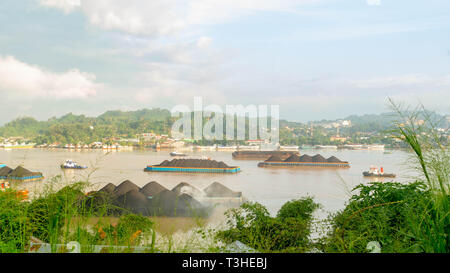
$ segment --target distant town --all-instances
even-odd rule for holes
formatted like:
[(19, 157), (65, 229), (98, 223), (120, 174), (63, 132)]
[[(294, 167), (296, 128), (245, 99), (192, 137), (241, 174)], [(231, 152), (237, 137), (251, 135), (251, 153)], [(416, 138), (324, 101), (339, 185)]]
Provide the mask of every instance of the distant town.
[[(58, 119), (54, 118), (44, 121), (38, 121), (30, 117), (20, 118), (6, 124), (0, 128), (0, 148), (11, 149), (41, 148), (56, 149), (85, 149), (126, 150), (146, 148), (159, 149), (228, 151), (243, 150), (267, 150), (329, 149), (378, 150), (402, 148), (404, 144), (401, 140), (394, 138), (390, 132), (390, 126), (394, 125), (391, 115), (387, 114), (359, 116), (351, 116), (345, 119), (333, 120), (325, 120), (305, 123), (291, 122), (280, 119), (280, 141), (275, 145), (259, 139), (249, 139), (241, 141), (213, 140), (199, 140), (174, 138), (170, 136), (170, 129), (173, 121), (168, 110), (159, 109), (130, 111), (131, 112), (110, 111), (98, 117), (94, 118), (69, 114)], [(439, 126), (437, 130), (440, 137), (447, 144), (450, 137), (449, 116), (440, 116), (436, 114), (433, 118)], [(417, 126), (423, 125), (425, 120), (417, 118)]]

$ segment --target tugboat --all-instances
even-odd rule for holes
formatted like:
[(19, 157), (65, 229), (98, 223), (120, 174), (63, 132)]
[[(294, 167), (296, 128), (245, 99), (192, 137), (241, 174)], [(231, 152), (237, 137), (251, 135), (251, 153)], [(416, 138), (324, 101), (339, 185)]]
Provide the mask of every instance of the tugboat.
[(75, 162), (73, 160), (67, 159), (69, 160), (66, 160), (64, 164), (61, 164), (61, 168), (64, 169), (87, 169), (87, 166), (83, 166), (79, 165)]
[(380, 167), (380, 171), (379, 169), (373, 166), (372, 165), (369, 171), (362, 172), (365, 177), (382, 177), (395, 178), (396, 176), (395, 174), (389, 173), (384, 173), (383, 167)]
[(188, 156), (186, 154), (182, 153), (181, 153), (174, 151), (175, 152), (171, 152), (170, 155), (171, 156)]

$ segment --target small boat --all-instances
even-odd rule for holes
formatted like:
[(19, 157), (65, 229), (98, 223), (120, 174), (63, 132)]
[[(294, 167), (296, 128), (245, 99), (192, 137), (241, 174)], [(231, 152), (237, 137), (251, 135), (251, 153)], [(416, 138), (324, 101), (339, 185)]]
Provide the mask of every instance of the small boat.
[(79, 165), (75, 162), (73, 160), (67, 159), (69, 160), (66, 160), (64, 164), (61, 164), (61, 168), (64, 169), (87, 169), (87, 166), (83, 166)]
[(174, 151), (175, 152), (171, 152), (170, 155), (171, 156), (188, 156), (186, 154), (182, 153), (181, 153)]
[(377, 168), (373, 166), (372, 165), (369, 171), (367, 171), (363, 172), (363, 176), (368, 177), (382, 177), (395, 178), (396, 176), (395, 174), (389, 173), (384, 173), (383, 167), (380, 167), (380, 170)]

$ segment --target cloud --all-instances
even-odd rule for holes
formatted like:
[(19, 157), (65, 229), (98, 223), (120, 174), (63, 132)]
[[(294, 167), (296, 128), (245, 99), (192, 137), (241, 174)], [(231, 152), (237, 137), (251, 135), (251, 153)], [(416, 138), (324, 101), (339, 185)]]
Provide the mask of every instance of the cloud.
[(202, 49), (209, 47), (209, 46), (212, 42), (212, 38), (208, 37), (200, 37), (197, 41), (197, 46)]
[(201, 25), (217, 24), (243, 15), (248, 15), (260, 11), (282, 11), (286, 12), (293, 11), (297, 6), (318, 1), (318, 0), (216, 0), (187, 0), (183, 1), (173, 0), (153, 0), (149, 1), (137, 0), (130, 0), (126, 1), (120, 0), (40, 0), (41, 5), (62, 9), (66, 14), (78, 8), (86, 15), (91, 24), (106, 30), (118, 30), (133, 34), (156, 35), (166, 35), (192, 26)]
[(81, 6), (81, 0), (39, 0), (39, 3), (44, 6), (50, 7), (57, 8), (62, 10), (67, 14), (73, 11), (79, 7)]
[(421, 86), (426, 85), (427, 87), (436, 86), (450, 86), (450, 75), (438, 76), (433, 76), (422, 74), (408, 74), (404, 75), (384, 77), (377, 77), (359, 80), (353, 80), (348, 82), (352, 85), (358, 88), (383, 88), (402, 87)]
[(86, 98), (95, 96), (98, 90), (102, 85), (95, 83), (96, 78), (93, 74), (81, 72), (75, 69), (62, 73), (56, 73), (48, 71), (37, 66), (31, 65), (20, 61), (11, 56), (4, 57), (0, 56), (0, 93), (12, 96), (19, 96), (27, 98), (48, 98), (59, 99)]

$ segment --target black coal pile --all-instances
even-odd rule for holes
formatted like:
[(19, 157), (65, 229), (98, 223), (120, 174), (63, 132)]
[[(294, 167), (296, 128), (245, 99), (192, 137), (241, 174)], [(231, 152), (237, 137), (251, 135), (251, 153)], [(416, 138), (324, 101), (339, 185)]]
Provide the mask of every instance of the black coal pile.
[(299, 161), (300, 162), (312, 162), (312, 157), (308, 155), (304, 154), (305, 155), (300, 156)]
[(343, 162), (334, 156), (332, 156), (326, 160), (328, 161), (326, 162), (333, 163), (341, 163)]
[(318, 154), (312, 157), (312, 162), (321, 163), (327, 162), (327, 161), (322, 155)]
[(129, 191), (124, 194), (117, 197), (114, 201), (115, 205), (116, 205), (121, 208), (123, 208), (132, 212), (136, 214), (148, 215), (149, 209), (149, 201), (146, 196), (142, 193), (135, 189), (130, 191)]
[(114, 195), (112, 196), (118, 197), (130, 191), (135, 190), (140, 190), (140, 188), (132, 182), (128, 180), (126, 180), (117, 186), (112, 193)]
[(322, 156), (322, 155), (318, 154), (314, 156), (310, 156), (306, 154), (299, 156), (295, 154), (293, 154), (284, 160), (280, 160), (278, 157), (274, 156), (271, 157), (264, 162), (273, 162), (278, 161), (294, 163), (296, 162), (303, 163), (308, 163), (312, 162), (317, 163), (345, 163), (345, 161), (340, 161), (337, 157), (333, 156), (327, 159)]
[(101, 189), (100, 188), (99, 192), (112, 193), (113, 193), (116, 187), (114, 184), (110, 183), (109, 183)]
[(140, 193), (141, 192), (146, 196), (153, 196), (159, 193), (164, 190), (168, 190), (165, 187), (155, 181), (154, 181), (147, 183), (145, 186), (140, 189)]
[(4, 167), (3, 166), (0, 170), (0, 178), (2, 179), (4, 179), (14, 170), (7, 166)]
[(236, 192), (217, 182), (214, 182), (203, 190), (206, 194), (207, 197), (228, 197), (232, 198), (235, 197), (240, 197), (242, 196), (242, 192)]
[(22, 178), (36, 176), (42, 176), (42, 173), (40, 172), (33, 172), (29, 170), (22, 167), (23, 166), (18, 166), (18, 167), (10, 172), (9, 171), (8, 177), (17, 178)]
[(155, 166), (168, 167), (187, 167), (208, 168), (232, 168), (220, 160), (220, 162), (219, 162), (215, 160), (203, 159), (174, 159), (170, 161), (166, 160), (161, 163), (161, 164)]
[(178, 195), (180, 195), (184, 193), (188, 194), (191, 196), (195, 197), (199, 197), (203, 195), (203, 194), (200, 190), (189, 184), (185, 182), (182, 182), (180, 183), (171, 190), (176, 193)]
[[(131, 181), (127, 180), (115, 187), (112, 183), (107, 185), (98, 191), (89, 193), (85, 198), (84, 203), (87, 208), (91, 208), (94, 211), (106, 213), (108, 215), (118, 215), (125, 214), (130, 212), (147, 216), (206, 216), (209, 212), (204, 206), (193, 197), (183, 192), (182, 189), (187, 187), (194, 188), (186, 183), (182, 183), (176, 187), (174, 191), (168, 190), (156, 182), (151, 182), (140, 188)], [(200, 194), (201, 191), (197, 189)]]
[(290, 156), (283, 161), (285, 162), (299, 162), (300, 158), (298, 155), (294, 154)]
[(265, 161), (270, 162), (281, 162), (282, 160), (279, 156), (273, 155), (271, 156)]

